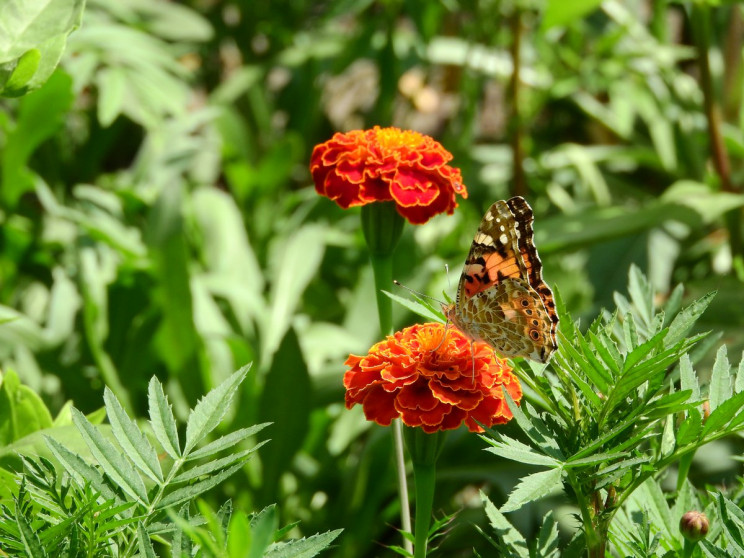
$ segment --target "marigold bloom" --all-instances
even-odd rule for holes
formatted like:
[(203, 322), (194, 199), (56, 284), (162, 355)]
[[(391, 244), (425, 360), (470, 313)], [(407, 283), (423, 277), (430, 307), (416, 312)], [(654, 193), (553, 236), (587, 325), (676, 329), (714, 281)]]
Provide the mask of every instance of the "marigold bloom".
[(449, 329), (443, 344), (444, 325), (437, 323), (417, 324), (398, 332), (373, 346), (366, 356), (350, 355), (345, 364), (351, 368), (345, 373), (346, 407), (350, 408), (358, 403), (362, 404), (367, 419), (387, 427), (394, 418), (401, 418), (404, 424), (432, 432), (458, 428), (464, 421), (470, 431), (481, 433), (482, 429), (476, 422), (489, 426), (508, 422), (513, 417), (504, 398), (505, 389), (516, 402), (522, 397), (521, 386), (505, 360), (497, 358), (488, 344), (478, 342), (474, 344), (475, 375), (473, 379), (473, 362), (469, 340), (457, 330)]
[(435, 215), (444, 212), (451, 214), (457, 206), (456, 194), (468, 197), (459, 169), (446, 164), (453, 156), (431, 137), (413, 131), (375, 127), (369, 130), (359, 130), (335, 134), (332, 139), (316, 146), (311, 157), (310, 168), (318, 193), (331, 199), (344, 209), (374, 202), (394, 201), (399, 214), (413, 224), (423, 224)]

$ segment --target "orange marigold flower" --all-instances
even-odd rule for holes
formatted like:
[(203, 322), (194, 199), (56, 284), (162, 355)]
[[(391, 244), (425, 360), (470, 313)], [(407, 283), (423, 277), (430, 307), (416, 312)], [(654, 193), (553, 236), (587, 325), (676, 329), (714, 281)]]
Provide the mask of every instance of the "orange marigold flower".
[(421, 428), (428, 433), (440, 430), (455, 429), (465, 422), (470, 431), (481, 433), (482, 429), (476, 422), (489, 426), (508, 422), (513, 417), (504, 398), (505, 389), (516, 402), (522, 397), (521, 386), (505, 360), (498, 358), (487, 344), (478, 342), (474, 344), (475, 375), (473, 379), (473, 361), (469, 340), (457, 330), (449, 329), (443, 343), (444, 325), (437, 323), (416, 324), (398, 332), (373, 346), (367, 356), (350, 355), (345, 364), (351, 368), (345, 372), (346, 407), (350, 408), (358, 403), (362, 404), (366, 418), (386, 427), (395, 418), (401, 418), (405, 425)]
[(447, 164), (453, 156), (431, 137), (413, 131), (376, 127), (369, 130), (359, 130), (335, 134), (332, 139), (316, 146), (311, 157), (310, 168), (317, 192), (333, 200), (343, 209), (375, 202), (394, 201), (398, 212), (412, 224), (423, 224), (435, 215), (444, 212), (451, 214), (457, 206), (456, 193), (467, 198), (467, 191), (462, 182), (460, 170)]

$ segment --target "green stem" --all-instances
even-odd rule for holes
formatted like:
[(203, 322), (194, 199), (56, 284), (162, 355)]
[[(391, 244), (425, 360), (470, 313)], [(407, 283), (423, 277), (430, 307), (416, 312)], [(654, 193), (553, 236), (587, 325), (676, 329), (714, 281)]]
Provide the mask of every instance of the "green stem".
[[(393, 278), (393, 254), (403, 229), (404, 222), (392, 202), (368, 204), (362, 207), (361, 219), (363, 231), (370, 255), (370, 260), (373, 271), (380, 329), (382, 337), (393, 334), (392, 300), (384, 294), (383, 290), (391, 290)], [(401, 530), (411, 533), (411, 520), (403, 445), (402, 426), (399, 419), (393, 422), (394, 450), (398, 481), (401, 521)], [(403, 538), (403, 548), (410, 553), (413, 549), (410, 540)]]
[(404, 430), (405, 438), (413, 466), (414, 479), (415, 483), (416, 504), (414, 535), (414, 558), (426, 558), (430, 523), (432, 512), (435, 488), (435, 472), (436, 462), (441, 451), (447, 432), (439, 431), (428, 434), (420, 428), (411, 427)]
[(427, 546), (430, 521), (432, 514), (435, 484), (435, 464), (414, 461), (413, 467), (414, 473), (416, 498), (415, 503), (416, 508), (415, 513), (415, 529), (414, 558), (425, 558), (427, 554)]
[(393, 333), (392, 307), (392, 300), (384, 294), (383, 290), (390, 290), (392, 286), (393, 264), (391, 256), (377, 255), (371, 253), (370, 258), (373, 270), (375, 283), (375, 288), (381, 335), (386, 336)]

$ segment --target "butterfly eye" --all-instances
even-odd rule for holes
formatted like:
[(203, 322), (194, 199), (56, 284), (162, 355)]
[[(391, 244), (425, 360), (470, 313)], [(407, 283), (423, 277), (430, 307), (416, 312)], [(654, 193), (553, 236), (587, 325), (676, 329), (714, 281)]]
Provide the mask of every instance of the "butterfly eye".
[(540, 334), (537, 330), (533, 329), (529, 331), (529, 333), (530, 337), (535, 341), (539, 340), (540, 338)]
[(529, 300), (525, 299), (522, 299), (521, 303), (523, 307), (527, 308), (530, 304)]

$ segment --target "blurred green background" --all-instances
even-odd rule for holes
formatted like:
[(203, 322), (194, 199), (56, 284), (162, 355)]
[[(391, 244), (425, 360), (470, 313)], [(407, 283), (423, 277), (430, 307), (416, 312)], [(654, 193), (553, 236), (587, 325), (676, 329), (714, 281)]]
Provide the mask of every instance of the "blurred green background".
[[(400, 543), (390, 431), (366, 424), (359, 409), (344, 410), (341, 378), (348, 353), (363, 353), (379, 338), (373, 284), (356, 209), (345, 211), (314, 193), (307, 167), (312, 148), (338, 131), (389, 124), (430, 134), (452, 152), (470, 194), (453, 216), (440, 216), (421, 227), (406, 227), (394, 271), (400, 282), (433, 295), (451, 294), (482, 212), (495, 200), (523, 194), (534, 208), (536, 240), (548, 283), (556, 287), (572, 315), (590, 320), (626, 286), (629, 266), (637, 263), (662, 295), (683, 281), (687, 298), (719, 290), (702, 326), (720, 332), (735, 362), (744, 346), (744, 272), (741, 215), (744, 142), (741, 4), (650, 1), (480, 1), (344, 0), (242, 1), (88, 0), (80, 29), (70, 35), (59, 68), (42, 87), (18, 99), (0, 99), (0, 369), (17, 371), (22, 382), (41, 395), (54, 415), (69, 398), (85, 413), (99, 408), (105, 383), (132, 412), (144, 416), (148, 378), (157, 374), (181, 416), (203, 394), (245, 363), (256, 362), (223, 431), (271, 420), (259, 457), (212, 496), (249, 511), (277, 501), (284, 524), (299, 520), (298, 535), (344, 528), (330, 557), (359, 557), (388, 555), (383, 545)], [(484, 523), (478, 488), (499, 504), (525, 471), (484, 452), (478, 437), (460, 430), (451, 434), (438, 468), (438, 517), (459, 510), (440, 555), (467, 556), (482, 546), (472, 525)], [(741, 469), (720, 458), (742, 450), (734, 443), (716, 445), (697, 459), (694, 471), (700, 483), (732, 482)], [(533, 505), (517, 513), (516, 523), (527, 532), (544, 511)], [(396, 324), (410, 324), (416, 317), (396, 308)], [(561, 509), (560, 497), (544, 503)]]

